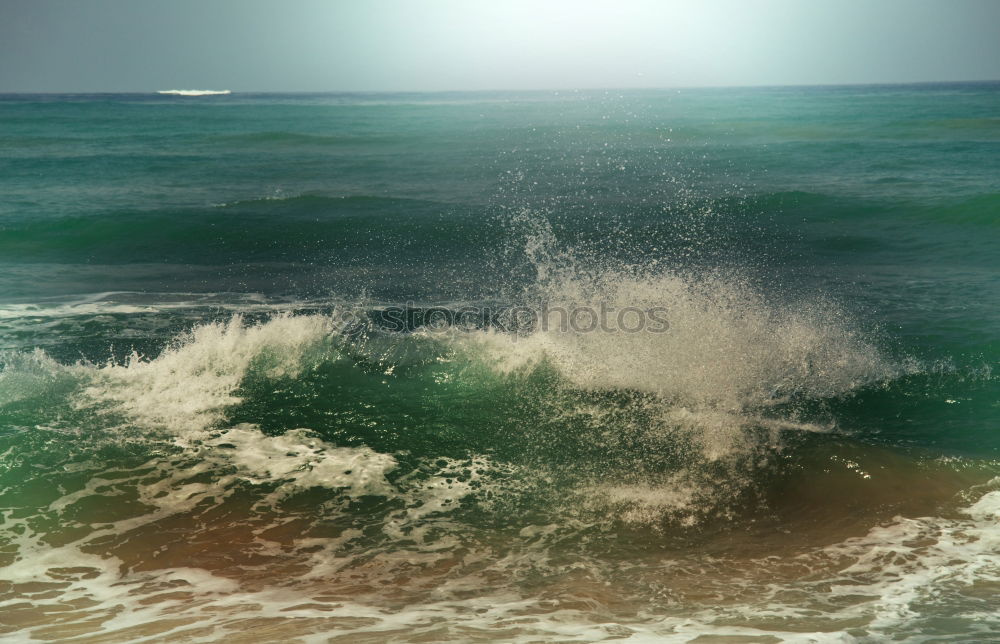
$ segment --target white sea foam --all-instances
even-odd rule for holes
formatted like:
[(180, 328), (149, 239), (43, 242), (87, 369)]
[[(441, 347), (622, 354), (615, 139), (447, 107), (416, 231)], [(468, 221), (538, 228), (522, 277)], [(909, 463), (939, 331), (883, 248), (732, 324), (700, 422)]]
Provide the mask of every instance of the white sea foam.
[(166, 95), (191, 96), (222, 95), (226, 95), (231, 94), (231, 90), (204, 90), (182, 89), (172, 89), (170, 90), (158, 90), (156, 93)]
[[(740, 412), (777, 404), (797, 395), (820, 398), (844, 394), (860, 386), (890, 377), (898, 371), (857, 329), (843, 309), (821, 297), (793, 298), (764, 294), (749, 281), (734, 273), (704, 271), (696, 275), (653, 266), (611, 265), (599, 258), (589, 258), (560, 245), (546, 220), (524, 214), (517, 222), (527, 228), (526, 253), (538, 276), (528, 293), (528, 304), (548, 307), (548, 326), (510, 344), (502, 334), (488, 334), (480, 340), (493, 343), (496, 364), (507, 371), (544, 358), (580, 387), (596, 389), (625, 388), (657, 394), (682, 407)], [(553, 309), (599, 311), (602, 305), (620, 311), (629, 308), (647, 311), (659, 308), (670, 327), (657, 333), (648, 319), (645, 330), (634, 332), (566, 329), (565, 316)], [(586, 315), (579, 326), (587, 327)]]
[(657, 485), (649, 484), (626, 484), (610, 483), (586, 489), (585, 494), (588, 503), (601, 510), (613, 509), (615, 517), (627, 523), (642, 524), (653, 524), (668, 516), (680, 517), (680, 524), (689, 526), (695, 524), (699, 508), (698, 504), (704, 493), (703, 489), (693, 481), (688, 480), (683, 474), (671, 476)]
[(717, 276), (695, 278), (668, 273), (639, 275), (607, 271), (598, 279), (548, 275), (542, 292), (548, 305), (597, 310), (604, 304), (620, 309), (663, 307), (670, 325), (665, 332), (576, 331), (559, 326), (558, 320), (529, 334), (514, 336), (493, 331), (459, 335), (456, 340), (501, 372), (510, 374), (546, 365), (553, 367), (574, 387), (590, 391), (629, 390), (653, 395), (646, 404), (657, 408), (664, 440), (676, 440), (679, 427), (699, 446), (706, 461), (718, 461), (756, 448), (759, 444), (746, 433), (749, 427), (763, 427), (774, 437), (783, 430), (829, 431), (832, 427), (774, 415), (770, 410), (794, 400), (838, 397), (896, 376), (900, 370), (852, 327), (851, 322), (831, 303), (820, 301), (770, 302), (746, 283)]
[(264, 436), (256, 426), (245, 424), (226, 429), (210, 439), (200, 443), (204, 459), (211, 461), (224, 461), (238, 466), (240, 476), (254, 483), (281, 481), (282, 486), (265, 501), (271, 502), (300, 490), (312, 487), (324, 487), (344, 490), (352, 496), (373, 495), (390, 496), (394, 491), (384, 477), (397, 466), (396, 460), (388, 454), (380, 454), (367, 447), (356, 448), (334, 447), (306, 429), (290, 430), (279, 436)]
[[(995, 521), (1000, 498), (994, 484), (964, 511), (968, 518), (896, 518), (860, 536), (785, 559), (771, 558), (743, 561), (689, 555), (687, 560), (634, 567), (622, 575), (590, 568), (582, 558), (565, 582), (536, 580), (523, 590), (513, 583), (495, 587), (525, 565), (553, 575), (549, 549), (562, 538), (559, 525), (525, 527), (520, 536), (532, 549), (498, 558), (462, 545), (461, 565), (423, 591), (423, 599), (382, 604), (377, 585), (395, 579), (419, 589), (421, 573), (434, 580), (435, 567), (446, 561), (428, 549), (399, 551), (398, 557), (379, 556), (352, 570), (338, 548), (360, 534), (353, 531), (335, 538), (302, 540), (299, 545), (316, 556), (313, 572), (294, 584), (264, 590), (201, 569), (180, 567), (130, 573), (116, 558), (99, 558), (72, 545), (53, 547), (20, 533), (19, 543), (34, 555), (6, 569), (4, 577), (16, 583), (38, 582), (40, 571), (48, 571), (48, 583), (59, 586), (58, 601), (84, 605), (57, 625), (66, 641), (75, 633), (98, 633), (117, 641), (152, 636), (210, 641), (251, 631), (294, 640), (422, 638), (445, 642), (484, 639), (515, 642), (560, 641), (686, 642), (698, 639), (751, 639), (786, 642), (853, 642), (920, 639), (935, 631), (922, 622), (929, 606), (941, 606), (951, 628), (987, 641), (1000, 625), (988, 590), (1000, 581), (1000, 532)], [(669, 593), (675, 569), (700, 581), (687, 598), (674, 599), (659, 613), (616, 593), (660, 577), (664, 591)], [(348, 598), (333, 591), (338, 579), (364, 586), (362, 574), (370, 574), (376, 587)], [(29, 601), (40, 609), (55, 601), (39, 586)], [(22, 638), (51, 636), (53, 625), (31, 627)], [(723, 587), (735, 593), (724, 601), (715, 601), (713, 593)], [(0, 609), (25, 605), (23, 599), (0, 601)]]
[(73, 377), (64, 366), (54, 360), (42, 350), (37, 348), (28, 353), (10, 351), (2, 353), (0, 366), (0, 407), (44, 393), (62, 389), (71, 390)]
[(247, 293), (158, 293), (153, 296), (145, 293), (119, 291), (88, 294), (84, 296), (40, 298), (27, 302), (9, 301), (0, 303), (0, 320), (11, 321), (26, 319), (33, 324), (37, 319), (62, 318), (81, 316), (92, 316), (174, 312), (188, 309), (202, 312), (206, 310), (229, 311), (236, 313), (278, 313), (298, 308), (323, 307), (331, 308), (343, 304), (336, 302), (269, 298), (259, 294)]
[[(866, 536), (848, 540), (824, 550), (823, 556), (850, 561), (836, 576), (818, 583), (833, 597), (852, 597), (861, 592), (871, 598), (844, 610), (849, 615), (864, 616), (873, 632), (887, 635), (898, 634), (905, 629), (919, 634), (922, 615), (933, 614), (926, 606), (953, 603), (966, 605), (963, 610), (946, 610), (957, 619), (969, 620), (963, 613), (974, 612), (984, 601), (977, 598), (976, 587), (990, 587), (1000, 582), (1000, 527), (997, 522), (1000, 511), (1000, 492), (993, 490), (985, 493), (973, 504), (962, 510), (970, 519), (954, 519), (934, 517), (909, 518), (897, 517), (890, 523), (872, 529)], [(995, 613), (981, 625), (996, 632), (1000, 622)], [(989, 486), (995, 488), (1000, 481), (995, 481)]]
[(95, 408), (124, 415), (131, 423), (154, 429), (168, 428), (176, 436), (203, 430), (218, 422), (227, 407), (240, 401), (234, 393), (252, 366), (270, 378), (295, 377), (306, 367), (306, 355), (333, 332), (329, 320), (320, 316), (280, 316), (260, 325), (245, 325), (241, 316), (234, 316), (229, 322), (201, 324), (153, 360), (146, 360), (135, 354), (125, 365), (111, 364), (89, 372), (91, 384), (82, 391), (75, 402), (78, 408)]

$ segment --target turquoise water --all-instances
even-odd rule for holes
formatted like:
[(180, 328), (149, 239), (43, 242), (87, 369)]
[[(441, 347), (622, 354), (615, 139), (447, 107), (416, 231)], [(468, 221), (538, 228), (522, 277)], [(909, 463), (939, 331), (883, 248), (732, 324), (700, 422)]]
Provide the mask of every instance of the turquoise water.
[[(994, 600), (1000, 577), (1000, 384), (993, 372), (1000, 349), (1000, 83), (901, 86), (449, 94), (44, 95), (0, 95), (0, 631), (11, 641), (569, 641), (986, 641), (1000, 636)], [(588, 323), (602, 308), (613, 310), (609, 326)]]

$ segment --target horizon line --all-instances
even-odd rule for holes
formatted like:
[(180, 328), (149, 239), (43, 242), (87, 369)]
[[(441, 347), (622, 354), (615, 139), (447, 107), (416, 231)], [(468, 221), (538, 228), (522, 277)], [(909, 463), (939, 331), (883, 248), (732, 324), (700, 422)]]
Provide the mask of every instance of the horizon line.
[[(730, 85), (632, 86), (524, 88), (446, 89), (381, 89), (367, 90), (349, 89), (277, 90), (224, 90), (236, 94), (395, 94), (494, 93), (506, 92), (513, 93), (547, 92), (648, 91), (694, 90), (717, 89), (776, 89), (781, 88), (860, 87), (975, 84), (1000, 83), (1000, 78), (989, 79), (857, 82)], [(34, 91), (0, 90), (0, 95), (98, 95), (131, 94), (136, 95), (155, 94), (167, 90), (154, 90), (75, 90), (71, 91), (55, 90)]]

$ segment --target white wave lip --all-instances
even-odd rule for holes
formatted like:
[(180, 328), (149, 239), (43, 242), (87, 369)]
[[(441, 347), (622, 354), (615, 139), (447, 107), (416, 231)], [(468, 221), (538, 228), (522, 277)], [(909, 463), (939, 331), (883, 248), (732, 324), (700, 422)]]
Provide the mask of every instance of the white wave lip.
[(158, 90), (157, 93), (167, 95), (190, 96), (223, 95), (227, 95), (231, 94), (231, 90), (208, 90), (186, 89), (170, 89), (168, 90)]
[(96, 369), (84, 366), (77, 367), (92, 380), (74, 403), (79, 409), (108, 403), (111, 409), (125, 414), (131, 421), (149, 429), (170, 427), (177, 436), (196, 435), (220, 421), (226, 408), (241, 401), (234, 392), (253, 365), (271, 378), (296, 377), (307, 365), (305, 357), (318, 346), (333, 332), (328, 320), (318, 316), (279, 316), (262, 325), (245, 325), (242, 316), (236, 315), (228, 323), (211, 323), (196, 327), (156, 358), (148, 361), (134, 354), (124, 366), (112, 364)]

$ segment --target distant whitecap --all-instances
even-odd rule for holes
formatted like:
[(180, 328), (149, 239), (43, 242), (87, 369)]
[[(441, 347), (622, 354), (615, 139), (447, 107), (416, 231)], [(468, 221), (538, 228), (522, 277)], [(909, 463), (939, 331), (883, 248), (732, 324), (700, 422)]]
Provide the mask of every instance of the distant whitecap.
[(163, 94), (185, 96), (224, 95), (232, 94), (230, 90), (195, 90), (173, 89), (168, 90), (160, 90), (156, 93)]

